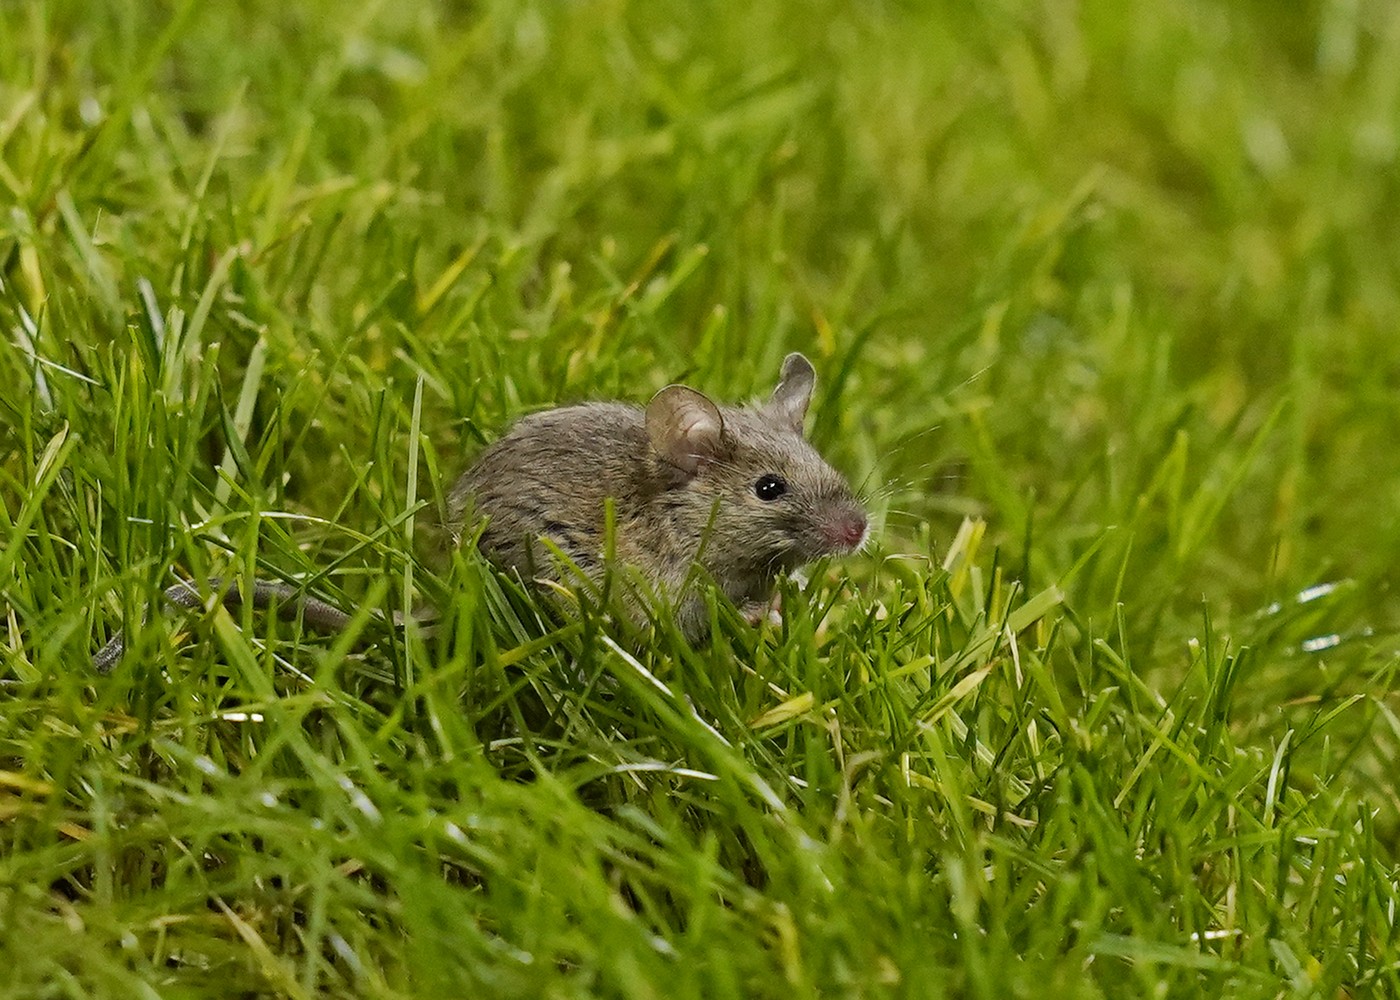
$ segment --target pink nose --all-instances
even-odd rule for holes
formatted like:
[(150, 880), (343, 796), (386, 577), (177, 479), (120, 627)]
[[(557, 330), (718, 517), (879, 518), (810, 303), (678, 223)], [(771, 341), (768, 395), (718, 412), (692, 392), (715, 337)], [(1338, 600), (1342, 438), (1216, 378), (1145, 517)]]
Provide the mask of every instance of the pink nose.
[(852, 550), (858, 547), (864, 539), (867, 529), (867, 520), (863, 513), (851, 511), (836, 515), (827, 525), (824, 533), (832, 547), (841, 550)]

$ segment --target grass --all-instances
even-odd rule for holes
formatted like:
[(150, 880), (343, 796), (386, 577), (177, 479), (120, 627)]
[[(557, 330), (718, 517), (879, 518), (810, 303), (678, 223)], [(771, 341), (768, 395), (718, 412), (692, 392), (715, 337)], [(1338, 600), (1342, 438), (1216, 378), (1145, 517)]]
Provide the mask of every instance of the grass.
[[(0, 6), (0, 805), (0, 996), (1349, 997), (1400, 995), (1397, 648), (1392, 565), (1400, 544), (1400, 344), (1399, 15), (1385, 4), (1080, 3), (941, 9), (911, 4), (143, 4), (45, 1)], [(793, 348), (818, 364), (813, 440), (871, 496), (881, 527), (873, 549), (786, 593), (784, 624), (755, 631), (717, 605), (714, 643), (691, 650), (669, 628), (555, 620), (469, 553), (433, 557), (443, 492), (484, 441), (528, 409), (584, 397), (637, 399), (678, 378), (730, 399), (765, 390)], [(354, 610), (369, 646), (242, 610), (139, 624), (143, 607), (178, 575), (282, 577)], [(426, 598), (446, 612), (437, 634), (384, 629), (373, 616)], [(125, 621), (132, 647), (116, 673), (96, 676), (88, 658)]]

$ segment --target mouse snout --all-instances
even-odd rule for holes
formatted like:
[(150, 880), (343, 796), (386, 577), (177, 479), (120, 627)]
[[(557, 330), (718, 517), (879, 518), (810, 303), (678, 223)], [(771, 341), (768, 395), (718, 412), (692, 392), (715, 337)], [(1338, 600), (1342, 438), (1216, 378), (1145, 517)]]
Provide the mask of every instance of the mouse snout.
[(855, 507), (842, 507), (830, 511), (822, 526), (822, 533), (825, 541), (831, 550), (839, 552), (853, 552), (864, 543), (868, 530), (868, 521), (864, 512)]

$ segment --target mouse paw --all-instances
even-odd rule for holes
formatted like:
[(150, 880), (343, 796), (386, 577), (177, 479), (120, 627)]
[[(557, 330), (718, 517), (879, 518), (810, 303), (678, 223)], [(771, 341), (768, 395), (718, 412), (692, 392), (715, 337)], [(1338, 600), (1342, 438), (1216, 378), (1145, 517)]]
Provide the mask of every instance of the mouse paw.
[(775, 595), (769, 602), (749, 602), (742, 606), (741, 611), (746, 622), (754, 627), (766, 623), (776, 626), (781, 624), (781, 595)]

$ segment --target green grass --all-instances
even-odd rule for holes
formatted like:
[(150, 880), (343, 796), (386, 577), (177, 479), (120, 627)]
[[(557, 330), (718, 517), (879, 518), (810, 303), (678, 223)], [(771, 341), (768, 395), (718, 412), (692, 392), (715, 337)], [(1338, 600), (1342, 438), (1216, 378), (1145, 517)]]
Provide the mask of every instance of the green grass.
[[(1400, 173), (1400, 13), (1383, 2), (981, 5), (789, 3), (177, 4), (41, 1), (0, 5), (0, 996), (1345, 997), (1400, 995), (1400, 715), (1393, 562), (1400, 549)], [(785, 594), (785, 623), (755, 632), (719, 606), (715, 642), (692, 651), (670, 629), (554, 619), (469, 554), (434, 558), (443, 492), (484, 441), (528, 409), (585, 397), (641, 399), (673, 379), (737, 400), (770, 387), (783, 354), (800, 348), (819, 368), (812, 437), (869, 495), (882, 525), (873, 548)], [(368, 646), (241, 610), (140, 624), (143, 607), (176, 578), (256, 574), (287, 579), (360, 612)], [(386, 630), (371, 612), (411, 609), (423, 597), (445, 609), (437, 634)], [(110, 677), (93, 673), (89, 657), (125, 621), (132, 649)]]

